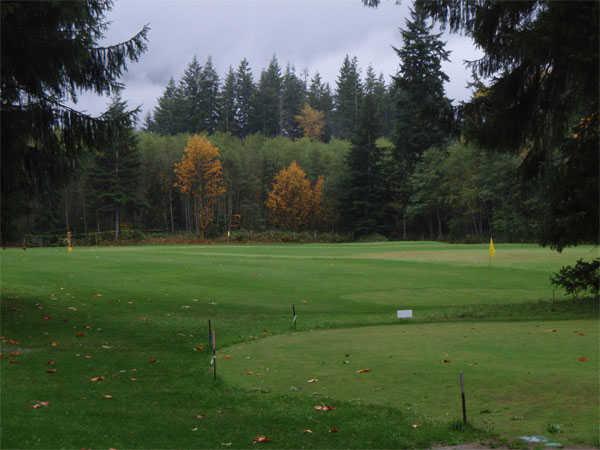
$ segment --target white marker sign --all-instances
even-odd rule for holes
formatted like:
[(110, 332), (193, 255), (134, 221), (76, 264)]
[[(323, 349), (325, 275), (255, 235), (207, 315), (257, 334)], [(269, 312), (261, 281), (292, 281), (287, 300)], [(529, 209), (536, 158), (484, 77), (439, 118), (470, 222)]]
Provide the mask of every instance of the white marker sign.
[(413, 316), (413, 310), (397, 310), (397, 318), (400, 319), (405, 319), (412, 318)]

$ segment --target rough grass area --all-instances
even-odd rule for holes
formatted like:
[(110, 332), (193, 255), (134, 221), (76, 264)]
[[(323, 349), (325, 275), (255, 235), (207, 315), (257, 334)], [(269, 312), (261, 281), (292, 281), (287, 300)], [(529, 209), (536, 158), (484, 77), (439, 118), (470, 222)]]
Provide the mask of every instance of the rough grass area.
[[(596, 255), (593, 247), (572, 248), (560, 254), (528, 245), (497, 245), (496, 258), (488, 268), (486, 246), (427, 243), (379, 243), (375, 244), (215, 246), (149, 246), (75, 249), (70, 255), (62, 248), (2, 251), (1, 448), (251, 448), (256, 435), (267, 435), (275, 448), (423, 448), (437, 443), (452, 444), (499, 436), (510, 441), (526, 431), (547, 434), (547, 421), (561, 425), (557, 441), (593, 444), (592, 428), (597, 422), (588, 406), (597, 401), (598, 393), (589, 383), (590, 371), (597, 370), (597, 310), (591, 303), (566, 300), (549, 286), (549, 273), (580, 258)], [(365, 358), (374, 371), (361, 378), (345, 373), (348, 365), (336, 366), (340, 384), (347, 384), (344, 377), (366, 385), (378, 380), (371, 390), (349, 398), (342, 390), (311, 391), (305, 380), (319, 375), (313, 365), (329, 345), (334, 353), (321, 356), (329, 364), (338, 360), (340, 351)], [(231, 345), (259, 341), (258, 345), (281, 342), (282, 350), (262, 356), (261, 363), (281, 364), (282, 376), (271, 386), (248, 386), (246, 375), (240, 375), (239, 348)], [(456, 374), (461, 367), (466, 372), (476, 429), (456, 427)], [(216, 325), (219, 353), (219, 380), (212, 382), (205, 345), (207, 321), (210, 317)], [(396, 324), (395, 309), (414, 308), (414, 324), (368, 328), (372, 325)], [(412, 369), (403, 368), (400, 377), (396, 361), (406, 350), (397, 342), (407, 342)], [(334, 341), (345, 334), (366, 337), (343, 351)], [(496, 386), (503, 373), (516, 381), (504, 384), (507, 395), (499, 400)], [(289, 349), (294, 363), (280, 363), (286, 339), (294, 340)], [(399, 384), (411, 394), (405, 403), (390, 393)], [(298, 331), (290, 329), (290, 304), (297, 305)], [(393, 362), (374, 368), (388, 346)], [(303, 383), (296, 392), (286, 378), (292, 372)], [(323, 403), (337, 406), (334, 411), (315, 411), (313, 406)], [(432, 414), (431, 403), (438, 397), (442, 414)], [(516, 404), (525, 411), (506, 423)], [(334, 386), (335, 372), (327, 383), (318, 389)], [(452, 363), (439, 363), (447, 352)], [(365, 349), (370, 338), (377, 351)], [(222, 359), (230, 351), (236, 358)]]

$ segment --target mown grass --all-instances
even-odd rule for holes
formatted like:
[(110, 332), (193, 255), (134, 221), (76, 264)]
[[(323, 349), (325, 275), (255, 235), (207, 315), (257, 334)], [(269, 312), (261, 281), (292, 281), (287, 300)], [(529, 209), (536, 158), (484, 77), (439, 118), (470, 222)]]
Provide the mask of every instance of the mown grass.
[[(492, 266), (488, 267), (486, 247), (429, 243), (251, 246), (163, 246), (100, 248), (78, 248), (69, 256), (62, 248), (2, 251), (2, 377), (2, 448), (202, 448), (253, 447), (252, 440), (257, 434), (269, 435), (275, 448), (360, 448), (425, 447), (437, 442), (451, 443), (486, 438), (489, 430), (454, 431), (449, 423), (457, 417), (434, 417), (416, 401), (411, 410), (390, 401), (359, 404), (343, 397), (317, 400), (336, 403), (337, 410), (324, 413), (313, 410), (316, 397), (270, 387), (270, 393), (250, 390), (227, 373), (214, 384), (208, 370), (208, 354), (193, 349), (206, 341), (206, 319), (214, 320), (220, 349), (274, 335), (290, 335), (290, 304), (297, 304), (299, 331), (396, 323), (395, 309), (414, 308), (416, 322), (457, 322), (449, 325), (468, 328), (477, 320), (482, 328), (497, 320), (560, 320), (597, 317), (591, 303), (564, 301), (558, 292), (554, 303), (548, 278), (551, 271), (595, 251), (590, 247), (581, 247), (558, 254), (529, 245), (500, 245)], [(555, 356), (552, 344), (538, 350), (552, 362)], [(556, 421), (571, 424), (574, 406)], [(50, 401), (50, 406), (32, 410), (32, 401)], [(589, 443), (589, 434), (565, 437)], [(596, 355), (589, 355), (588, 368), (597, 366)], [(104, 381), (92, 383), (90, 377), (104, 375)], [(307, 337), (307, 352), (311, 352), (309, 334), (294, 334)], [(218, 364), (225, 371), (230, 360)], [(585, 425), (590, 415), (578, 419)], [(340, 432), (328, 432), (334, 425)], [(296, 370), (303, 376), (301, 363)]]

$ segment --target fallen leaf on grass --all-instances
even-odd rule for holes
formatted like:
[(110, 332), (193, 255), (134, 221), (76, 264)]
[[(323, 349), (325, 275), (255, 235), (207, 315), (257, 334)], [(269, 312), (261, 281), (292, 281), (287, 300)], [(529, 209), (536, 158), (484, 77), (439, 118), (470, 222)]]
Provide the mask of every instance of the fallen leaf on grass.
[(149, 363), (152, 364), (156, 363), (157, 361), (157, 359), (153, 357), (149, 358)]
[(365, 368), (367, 369), (360, 369), (355, 372), (359, 374), (367, 373), (371, 372), (371, 369), (369, 368)]
[(43, 315), (43, 320), (51, 320), (51, 317), (47, 315), (45, 315), (44, 317)]
[(76, 337), (84, 337), (85, 335), (85, 333), (81, 332), (77, 332), (76, 335)]
[(576, 333), (580, 336), (585, 336), (585, 333), (581, 332)]
[(44, 407), (48, 407), (49, 405), (49, 401), (35, 401), (33, 405), (32, 406), (33, 409), (38, 409)]
[(48, 360), (47, 364), (53, 366), (51, 365), (55, 365), (55, 361), (53, 360)]
[(87, 359), (91, 359), (92, 357), (92, 355), (87, 354), (83, 356), (85, 357), (83, 358)]
[(329, 432), (331, 433), (335, 433), (339, 432), (339, 429), (337, 427), (333, 426), (331, 428), (330, 426)]
[(100, 293), (95, 293), (94, 296), (97, 297), (102, 297), (102, 294)]
[(222, 443), (221, 444), (221, 445), (226, 447), (230, 447), (232, 446), (232, 442), (224, 442)]
[(421, 424), (414, 423), (410, 426), (414, 429), (415, 429), (419, 427), (420, 425)]
[(95, 377), (91, 377), (90, 380), (92, 382), (100, 382), (105, 380), (104, 376), (93, 376)]
[(11, 345), (17, 345), (21, 343), (17, 340), (13, 339), (9, 339), (8, 342)]
[(52, 374), (57, 372), (57, 369), (53, 368), (50, 368), (46, 370), (47, 373)]
[(271, 441), (271, 439), (266, 436), (262, 435), (259, 435), (255, 437), (252, 442), (255, 444), (258, 443), (266, 443)]
[(51, 344), (52, 347), (56, 347), (60, 344), (56, 341), (52, 341)]
[(137, 378), (133, 377), (132, 377), (129, 379), (133, 382), (137, 381)]
[(336, 409), (334, 406), (324, 405), (315, 405), (314, 408), (315, 410), (322, 411), (328, 411)]
[(303, 433), (311, 434), (314, 432), (310, 429), (305, 429), (304, 428)]
[(223, 356), (223, 359), (228, 360), (232, 359), (232, 356), (227, 354)]
[(254, 372), (250, 370), (246, 370), (245, 373), (245, 375), (252, 376), (250, 375), (254, 375)]
[(580, 356), (582, 357), (577, 358), (577, 361), (582, 362), (588, 362), (589, 360), (590, 359), (584, 356)]
[(205, 350), (205, 346), (202, 344), (198, 344), (200, 345), (196, 345), (196, 347), (194, 349), (195, 351), (202, 352)]
[(111, 349), (112, 347), (113, 346), (106, 345), (102, 345), (101, 348), (106, 349)]
[(110, 394), (104, 394), (103, 397), (105, 399), (111, 399), (114, 397)]
[(205, 416), (201, 414), (199, 414), (195, 416), (196, 419), (201, 420), (205, 418)]
[(317, 378), (312, 378), (308, 380), (307, 379), (307, 383), (315, 383), (319, 381), (319, 379)]

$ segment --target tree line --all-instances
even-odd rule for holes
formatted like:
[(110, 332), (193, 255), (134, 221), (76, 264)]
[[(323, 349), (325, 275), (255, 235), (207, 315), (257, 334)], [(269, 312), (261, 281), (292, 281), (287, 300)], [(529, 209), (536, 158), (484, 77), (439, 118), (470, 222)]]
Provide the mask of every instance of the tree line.
[(147, 114), (144, 123), (144, 130), (164, 135), (172, 135), (180, 133), (212, 133), (219, 131), (243, 138), (251, 134), (258, 133), (267, 136), (285, 136), (291, 138), (300, 138), (304, 134), (297, 118), (307, 106), (322, 115), (322, 127), (317, 138), (327, 141), (332, 137), (350, 139), (357, 125), (362, 101), (366, 89), (372, 89), (376, 94), (377, 107), (382, 113), (382, 134), (388, 136), (392, 131), (395, 83), (387, 83), (383, 74), (377, 75), (372, 66), (367, 67), (363, 77), (356, 57), (345, 56), (334, 87), (323, 81), (318, 71), (310, 77), (308, 71), (297, 73), (293, 65), (287, 64), (284, 70), (275, 55), (256, 79), (246, 58), (242, 59), (236, 69), (230, 66), (222, 81), (210, 57), (202, 65), (195, 56), (187, 66), (180, 80), (170, 79), (154, 110)]

